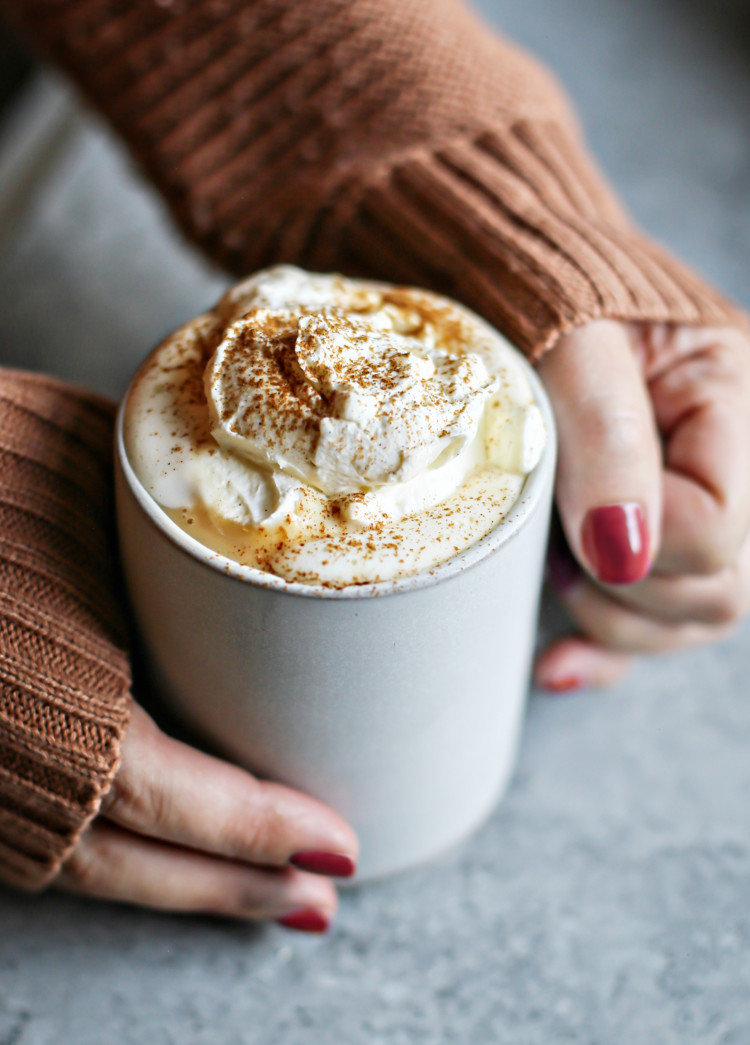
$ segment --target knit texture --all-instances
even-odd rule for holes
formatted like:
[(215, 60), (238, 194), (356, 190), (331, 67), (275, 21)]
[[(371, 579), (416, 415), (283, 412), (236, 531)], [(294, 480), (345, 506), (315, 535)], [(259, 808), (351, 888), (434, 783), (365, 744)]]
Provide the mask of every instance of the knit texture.
[(547, 72), (519, 50), (499, 40), (455, 0), (25, 0), (3, 0), (13, 14), (110, 119), (169, 202), (179, 223), (193, 241), (230, 270), (242, 273), (280, 261), (422, 285), (448, 293), (477, 310), (534, 358), (566, 331), (598, 317), (717, 324), (743, 322), (735, 308), (633, 229), (585, 153), (566, 99)]
[[(484, 316), (533, 358), (565, 332), (597, 317), (717, 324), (744, 322), (740, 312), (633, 229), (586, 154), (567, 101), (548, 73), (518, 49), (498, 40), (457, 0), (0, 0), (29, 38), (67, 71), (91, 101), (108, 117), (165, 197), (186, 234), (222, 265), (240, 274), (279, 261), (431, 287), (454, 296)], [(117, 767), (119, 743), (127, 722), (129, 675), (119, 614), (110, 517), (111, 407), (102, 401), (51, 381), (6, 373), (0, 378), (0, 788), (0, 879), (33, 888), (48, 882), (99, 805)]]
[(123, 621), (119, 606), (112, 518), (112, 406), (108, 402), (51, 379), (0, 370), (0, 880), (30, 889), (42, 887), (51, 879), (99, 805), (118, 765), (119, 743), (127, 724), (130, 682)]

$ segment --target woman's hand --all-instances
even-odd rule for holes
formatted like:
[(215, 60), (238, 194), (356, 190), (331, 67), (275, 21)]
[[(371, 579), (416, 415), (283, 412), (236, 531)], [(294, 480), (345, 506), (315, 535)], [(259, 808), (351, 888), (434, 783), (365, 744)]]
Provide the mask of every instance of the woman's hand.
[(326, 929), (337, 907), (336, 890), (327, 875), (347, 877), (354, 873), (358, 842), (350, 826), (322, 803), (278, 784), (259, 781), (243, 770), (194, 749), (162, 733), (142, 708), (134, 704), (118, 773), (97, 818), (85, 832), (55, 882), (66, 890), (168, 910), (202, 912), (246, 919), (272, 918), (291, 928), (320, 933)]
[(536, 667), (536, 682), (554, 691), (608, 683), (621, 675), (631, 653), (663, 651), (724, 637), (750, 608), (750, 338), (740, 330), (624, 324), (602, 320), (569, 334), (541, 361), (539, 369), (552, 400), (558, 423), (560, 447), (556, 500), (566, 540), (550, 546), (549, 577), (582, 634), (555, 642), (542, 653)]

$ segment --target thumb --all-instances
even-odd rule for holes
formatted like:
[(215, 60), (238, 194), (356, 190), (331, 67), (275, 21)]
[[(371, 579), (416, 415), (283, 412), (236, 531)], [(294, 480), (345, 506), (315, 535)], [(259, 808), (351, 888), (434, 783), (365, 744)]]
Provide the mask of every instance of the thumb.
[(626, 325), (611, 321), (596, 321), (565, 336), (539, 363), (539, 372), (552, 401), (559, 432), (559, 457), (556, 494), (558, 509), (569, 544), (576, 558), (601, 582), (616, 584), (632, 584), (647, 575), (659, 544), (661, 512), (661, 448), (648, 392)]

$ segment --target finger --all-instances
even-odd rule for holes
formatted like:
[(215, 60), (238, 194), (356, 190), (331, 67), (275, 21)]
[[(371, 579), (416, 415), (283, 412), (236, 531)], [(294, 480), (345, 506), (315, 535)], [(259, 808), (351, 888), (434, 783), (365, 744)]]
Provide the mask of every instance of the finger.
[(123, 745), (122, 764), (101, 811), (106, 818), (134, 832), (233, 859), (280, 867), (291, 859), (306, 869), (347, 876), (353, 874), (359, 847), (353, 830), (342, 818), (320, 802), (281, 785), (258, 780), (240, 768), (196, 750), (162, 733), (141, 708), (134, 704), (130, 726)]
[(565, 532), (574, 555), (599, 579), (611, 583), (633, 583), (646, 575), (659, 542), (661, 511), (661, 469), (660, 448), (649, 397), (628, 329), (622, 324), (603, 321), (592, 323), (564, 337), (540, 362), (539, 370), (555, 409), (559, 436), (559, 458), (556, 499)]
[(292, 868), (280, 870), (264, 870), (144, 838), (102, 821), (96, 821), (84, 834), (55, 881), (59, 888), (109, 900), (122, 901), (163, 910), (206, 913), (243, 919), (284, 918), (301, 911), (318, 911), (321, 930), (330, 921), (337, 907), (336, 891), (328, 879), (305, 874)]
[(750, 538), (746, 538), (737, 560), (733, 565), (713, 574), (702, 576), (672, 576), (653, 573), (638, 585), (613, 590), (613, 595), (623, 604), (642, 613), (664, 621), (685, 622), (691, 621), (708, 624), (727, 625), (737, 622), (750, 611)]
[(601, 687), (613, 684), (625, 674), (630, 662), (629, 656), (600, 646), (581, 636), (569, 636), (552, 643), (541, 652), (535, 664), (534, 679), (536, 685), (551, 692), (559, 693), (570, 692), (591, 687)]
[(650, 389), (659, 426), (665, 437), (664, 534), (656, 567), (660, 572), (708, 574), (720, 570), (734, 561), (750, 527), (750, 342), (738, 331), (710, 331), (679, 328), (652, 341)]
[(728, 635), (733, 627), (729, 625), (711, 625), (691, 622), (681, 623), (659, 620), (627, 607), (589, 580), (570, 588), (561, 598), (567, 610), (577, 625), (593, 642), (608, 649), (625, 653), (658, 653), (713, 641)]

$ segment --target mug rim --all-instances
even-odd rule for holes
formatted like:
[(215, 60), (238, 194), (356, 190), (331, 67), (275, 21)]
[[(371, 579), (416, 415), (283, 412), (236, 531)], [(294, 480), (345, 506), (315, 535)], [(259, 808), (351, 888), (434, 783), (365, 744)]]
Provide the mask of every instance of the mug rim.
[(427, 570), (401, 578), (349, 585), (337, 588), (288, 580), (241, 563), (207, 547), (180, 527), (168, 516), (137, 476), (128, 458), (124, 437), (124, 417), (129, 397), (143, 367), (137, 369), (127, 388), (118, 408), (115, 425), (115, 459), (127, 486), (142, 511), (163, 535), (192, 559), (232, 580), (289, 595), (336, 600), (349, 599), (380, 598), (424, 589), (458, 576), (496, 553), (517, 535), (544, 502), (544, 491), (554, 480), (557, 451), (557, 432), (550, 400), (534, 368), (516, 347), (512, 346), (531, 385), (535, 402), (543, 416), (547, 438), (540, 460), (526, 479), (512, 508), (490, 532), (461, 552)]

